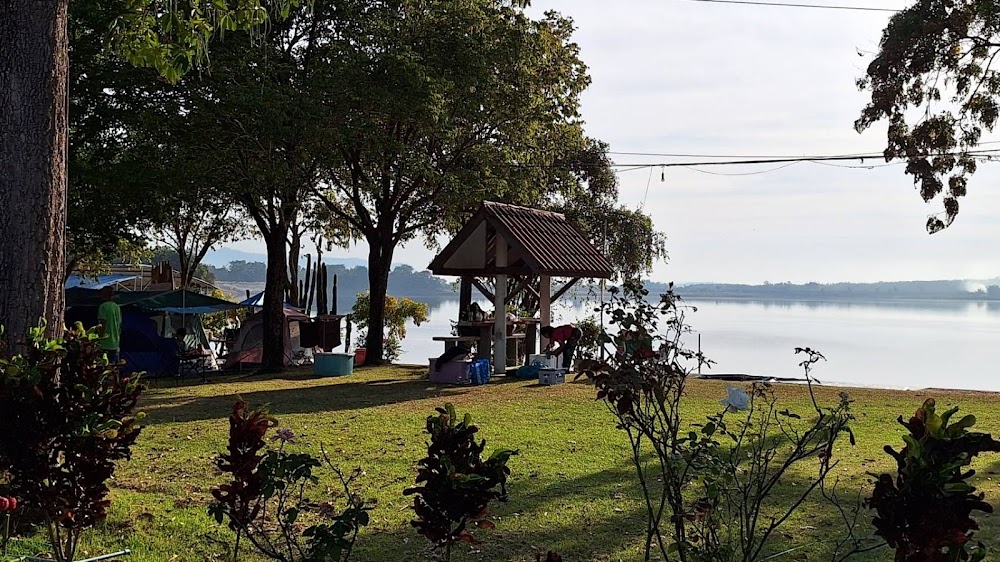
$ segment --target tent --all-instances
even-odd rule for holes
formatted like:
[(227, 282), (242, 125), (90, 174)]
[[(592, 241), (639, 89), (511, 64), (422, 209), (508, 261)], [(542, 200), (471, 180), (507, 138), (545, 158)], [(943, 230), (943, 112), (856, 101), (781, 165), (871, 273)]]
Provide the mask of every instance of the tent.
[[(223, 368), (228, 369), (237, 367), (247, 364), (262, 364), (263, 330), (264, 315), (262, 311), (254, 314), (244, 321), (234, 344), (230, 350)], [(302, 347), (301, 342), (302, 325), (310, 321), (308, 316), (296, 308), (286, 305), (283, 309), (285, 321), (283, 327), (284, 353), (284, 366), (297, 365), (309, 362), (312, 358), (311, 349)]]
[[(176, 368), (178, 347), (173, 335), (178, 328), (185, 327), (187, 334), (185, 341), (188, 347), (200, 346), (210, 350), (210, 343), (201, 321), (202, 314), (245, 308), (237, 304), (185, 290), (160, 292), (151, 291), (119, 292), (114, 300), (122, 307), (121, 357), (126, 363), (123, 369), (127, 372), (143, 371), (153, 376), (171, 374)], [(66, 320), (69, 325), (78, 321), (85, 326), (97, 326), (97, 309), (101, 302), (99, 291), (77, 287), (66, 289), (67, 312)], [(205, 368), (211, 370), (219, 368), (213, 355), (206, 359)]]

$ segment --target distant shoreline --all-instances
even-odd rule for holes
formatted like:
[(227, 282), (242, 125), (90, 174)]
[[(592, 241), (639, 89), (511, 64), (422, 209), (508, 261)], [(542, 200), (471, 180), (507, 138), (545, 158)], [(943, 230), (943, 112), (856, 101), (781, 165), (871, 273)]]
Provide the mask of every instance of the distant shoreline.
[(678, 295), (686, 301), (780, 302), (852, 303), (863, 304), (876, 304), (895, 303), (904, 304), (944, 302), (1000, 304), (1000, 299), (976, 296), (967, 297), (953, 296), (931, 296), (927, 297), (905, 296), (900, 297), (876, 296), (775, 296), (748, 295), (744, 296), (717, 296), (701, 294), (691, 295), (686, 295), (681, 291), (677, 291)]

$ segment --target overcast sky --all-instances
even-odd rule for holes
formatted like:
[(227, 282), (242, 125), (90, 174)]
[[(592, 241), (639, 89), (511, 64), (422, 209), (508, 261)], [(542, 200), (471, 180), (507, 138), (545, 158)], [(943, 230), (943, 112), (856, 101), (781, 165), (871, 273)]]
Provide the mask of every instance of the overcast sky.
[[(574, 18), (584, 61), (589, 65), (593, 83), (582, 99), (588, 134), (608, 142), (615, 152), (794, 156), (882, 152), (884, 128), (857, 135), (852, 126), (867, 98), (854, 85), (873, 53), (890, 13), (716, 4), (683, 0), (535, 0), (531, 9), (536, 14), (552, 9)], [(972, 180), (956, 224), (930, 237), (923, 228), (927, 215), (940, 209), (923, 203), (901, 165), (868, 170), (802, 163), (768, 173), (776, 165), (685, 168), (667, 168), (662, 183), (660, 168), (620, 173), (622, 202), (631, 207), (644, 207), (668, 238), (669, 262), (657, 264), (652, 277), (657, 280), (759, 283), (766, 281), (818, 282), (996, 277), (1000, 274), (1000, 253), (994, 250), (1000, 239), (1000, 164), (983, 164)], [(396, 260), (423, 269), (435, 253), (414, 242), (396, 253)], [(908, 4), (901, 0), (814, 0), (820, 2), (898, 9)], [(614, 155), (615, 162), (662, 162), (679, 159)], [(263, 252), (262, 243), (246, 242), (233, 246)], [(359, 247), (340, 254), (366, 258), (367, 248)]]

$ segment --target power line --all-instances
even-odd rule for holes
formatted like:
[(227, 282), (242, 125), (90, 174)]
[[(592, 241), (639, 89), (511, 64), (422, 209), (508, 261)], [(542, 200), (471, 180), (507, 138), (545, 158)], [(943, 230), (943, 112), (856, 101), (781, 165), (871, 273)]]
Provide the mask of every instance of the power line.
[[(611, 166), (620, 168), (627, 167), (638, 169), (644, 167), (679, 167), (702, 166), (740, 165), (777, 164), (800, 162), (819, 162), (846, 161), (884, 158), (883, 154), (871, 154), (869, 155), (844, 155), (816, 157), (766, 158), (700, 162), (662, 162), (640, 163), (612, 163)], [(1000, 156), (1000, 149), (985, 149), (977, 151), (970, 151), (962, 153), (946, 153), (930, 155), (933, 157), (952, 156)]]
[(686, 169), (705, 174), (721, 176), (747, 176), (764, 174), (778, 171), (798, 164), (802, 162), (791, 162), (774, 168), (752, 172), (736, 173), (729, 173), (715, 172), (704, 170), (691, 166), (685, 166)]
[(883, 12), (890, 12), (895, 13), (901, 10), (886, 8), (878, 8), (858, 6), (836, 5), (812, 4), (777, 2), (769, 2), (749, 0), (686, 0), (689, 1), (711, 3), (777, 7), (811, 8), (818, 9), (828, 9), (858, 11)]
[(874, 152), (828, 155), (805, 155), (801, 154), (795, 155), (728, 154), (724, 155), (720, 154), (698, 154), (676, 153), (634, 152), (628, 152), (608, 151), (607, 154), (619, 156), (647, 156), (679, 158), (700, 158), (723, 159), (748, 158), (753, 159), (784, 158), (813, 158), (815, 159), (833, 157), (854, 157), (863, 158), (880, 156), (883, 154)]
[[(609, 151), (606, 153), (611, 155), (634, 156), (644, 156), (667, 157), (690, 158), (737, 159), (735, 158), (759, 158), (763, 159), (772, 158), (798, 158), (821, 159), (831, 157), (847, 157), (851, 156), (860, 158), (881, 157), (883, 154), (879, 152), (864, 152), (828, 155), (805, 155), (801, 154), (793, 155), (779, 155), (771, 154), (767, 155), (755, 154), (702, 154), (680, 153), (652, 152), (637, 152)], [(982, 141), (975, 146), (995, 145), (1000, 144), (1000, 140)]]

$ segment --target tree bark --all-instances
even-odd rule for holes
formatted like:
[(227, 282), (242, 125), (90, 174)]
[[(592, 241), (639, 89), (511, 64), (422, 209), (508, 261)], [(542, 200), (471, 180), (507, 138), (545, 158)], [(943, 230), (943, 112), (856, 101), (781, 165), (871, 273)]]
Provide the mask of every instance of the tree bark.
[(5, 339), (11, 342), (24, 336), (27, 329), (45, 319), (49, 335), (58, 334), (63, 326), (64, 298), (68, 123), (67, 118), (67, 84), (68, 62), (67, 22), (68, 0), (4, 0), (0, 5), (0, 323), (6, 327)]
[(369, 266), (369, 281), (370, 301), (368, 323), (368, 330), (366, 338), (366, 356), (365, 365), (379, 365), (384, 364), (384, 345), (385, 303), (388, 287), (388, 281), (395, 244), (389, 240), (370, 239)]
[(296, 306), (301, 306), (302, 295), (299, 290), (299, 265), (301, 249), (301, 242), (303, 231), (300, 224), (293, 224), (290, 231), (288, 254), (288, 270), (289, 280), (288, 289), (289, 291), (288, 300)]
[(265, 240), (267, 248), (267, 268), (264, 298), (263, 349), (262, 363), (265, 370), (278, 372), (284, 368), (284, 341), (285, 323), (283, 310), (284, 298), (286, 293), (287, 273), (287, 259), (286, 232), (281, 228), (272, 230)]

